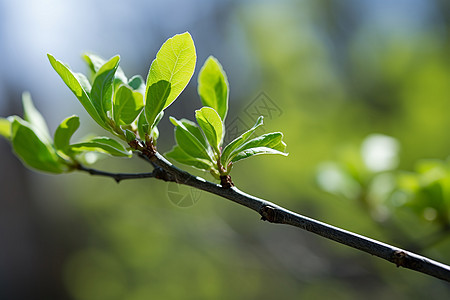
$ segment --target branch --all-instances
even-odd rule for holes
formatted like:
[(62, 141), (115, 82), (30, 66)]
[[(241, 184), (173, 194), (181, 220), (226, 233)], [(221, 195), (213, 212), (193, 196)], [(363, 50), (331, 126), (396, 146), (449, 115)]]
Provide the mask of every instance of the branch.
[(224, 187), (193, 175), (176, 167), (157, 152), (142, 145), (136, 141), (129, 144), (133, 149), (137, 150), (140, 157), (152, 164), (155, 168), (154, 172), (141, 174), (117, 174), (98, 171), (82, 167), (80, 170), (86, 171), (93, 175), (99, 175), (112, 177), (117, 181), (125, 179), (155, 177), (155, 178), (187, 185), (222, 197), (249, 208), (260, 214), (262, 220), (280, 224), (285, 224), (300, 228), (337, 242), (365, 252), (379, 257), (393, 263), (398, 267), (402, 267), (410, 269), (450, 282), (450, 266), (438, 262), (408, 251), (333, 226), (298, 214), (284, 208), (273, 203), (253, 196), (245, 193), (234, 187)]
[(83, 165), (79, 164), (75, 166), (77, 170), (87, 172), (92, 175), (110, 177), (112, 178), (118, 183), (123, 180), (130, 179), (149, 178), (156, 177), (157, 172), (145, 173), (112, 173), (85, 167)]
[(194, 176), (174, 166), (161, 155), (157, 152), (149, 151), (145, 148), (141, 148), (138, 144), (136, 148), (146, 160), (157, 166), (167, 173), (170, 181), (174, 181), (180, 184), (184, 184), (205, 191), (212, 193), (249, 208), (260, 214), (262, 219), (274, 223), (285, 224), (297, 227), (319, 235), (337, 242), (365, 252), (379, 257), (393, 263), (398, 267), (403, 267), (413, 270), (450, 282), (450, 266), (438, 262), (408, 251), (371, 239), (298, 214), (270, 202), (247, 194), (234, 187), (225, 188), (220, 185), (207, 181), (202, 178)]

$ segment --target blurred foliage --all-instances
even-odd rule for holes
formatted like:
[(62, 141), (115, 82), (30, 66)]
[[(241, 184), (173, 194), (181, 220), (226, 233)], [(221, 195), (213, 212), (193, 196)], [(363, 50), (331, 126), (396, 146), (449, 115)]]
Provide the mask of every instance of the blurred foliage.
[[(255, 60), (254, 65), (261, 77), (258, 89), (264, 91), (281, 109), (283, 116), (266, 121), (266, 131), (282, 127), (289, 145), (289, 158), (259, 158), (236, 167), (234, 178), (237, 185), (246, 191), (336, 225), (401, 246), (405, 246), (449, 263), (450, 244), (444, 233), (448, 231), (448, 167), (445, 161), (422, 163), (415, 167), (418, 159), (430, 157), (445, 159), (450, 153), (449, 127), (450, 91), (449, 41), (431, 27), (410, 35), (399, 31), (381, 32), (360, 18), (358, 25), (339, 30), (339, 22), (345, 22), (336, 10), (350, 9), (328, 1), (318, 4), (291, 2), (269, 3), (238, 6), (237, 13)], [(149, 297), (169, 299), (203, 298), (268, 299), (283, 296), (322, 298), (380, 298), (417, 299), (448, 294), (449, 289), (438, 281), (408, 271), (391, 269), (385, 263), (334, 244), (306, 234), (286, 232), (286, 228), (269, 228), (268, 224), (260, 224), (253, 214), (215, 197), (203, 193), (198, 204), (187, 210), (174, 209), (165, 199), (164, 183), (150, 182), (104, 187), (109, 193), (79, 204), (90, 225), (89, 237), (98, 241), (90, 242), (70, 259), (67, 266), (67, 285), (77, 299), (145, 299)], [(322, 181), (321, 187), (340, 196), (336, 198), (320, 192), (314, 183), (314, 175), (322, 161), (337, 160), (326, 167), (329, 173)], [(255, 91), (249, 91), (240, 101), (250, 103)], [(365, 137), (374, 131), (393, 136), (372, 135), (359, 146)], [(93, 190), (101, 179), (92, 179), (90, 185)], [(118, 193), (123, 193), (125, 201), (117, 199)], [(149, 197), (124, 196), (135, 193)], [(280, 240), (280, 234), (289, 240)]]
[[(225, 126), (233, 123), (233, 114), (240, 110), (239, 118), (246, 123), (254, 122), (244, 109), (255, 104), (255, 96), (263, 92), (280, 108), (281, 116), (265, 117), (264, 132), (281, 129), (285, 135), (289, 157), (259, 157), (235, 167), (233, 179), (239, 189), (325, 222), (411, 250), (448, 264), (450, 260), (449, 216), (450, 212), (450, 167), (447, 158), (450, 154), (449, 119), (450, 103), (450, 20), (445, 1), (414, 1), (425, 16), (420, 20), (405, 10), (394, 23), (375, 18), (367, 1), (315, 1), (237, 2), (230, 7), (230, 19), (246, 42), (227, 45), (248, 51), (250, 74), (249, 85), (245, 92), (230, 94), (230, 109)], [(444, 282), (407, 270), (401, 269), (378, 259), (302, 231), (260, 222), (256, 214), (218, 197), (203, 193), (193, 207), (181, 208), (173, 205), (167, 195), (168, 184), (152, 180), (125, 182), (118, 185), (108, 179), (88, 177), (84, 174), (71, 174), (47, 189), (39, 188), (40, 197), (67, 197), (78, 219), (69, 231), (78, 244), (65, 263), (64, 283), (73, 299), (272, 299), (276, 298), (349, 299), (447, 299), (450, 289)], [(139, 162), (109, 161), (98, 162), (98, 169), (127, 171), (149, 170)], [(227, 67), (227, 59), (221, 59), (233, 90), (233, 73), (244, 72)], [(381, 9), (386, 15), (390, 8), (387, 4)]]
[[(450, 170), (448, 160), (422, 160), (418, 161), (414, 171), (406, 172), (397, 169), (399, 158), (399, 143), (391, 137), (375, 134), (366, 138), (359, 149), (350, 147), (345, 148), (338, 152), (338, 161), (325, 162), (318, 166), (317, 181), (321, 189), (337, 196), (341, 199), (348, 199), (359, 206), (376, 222), (383, 225), (386, 232), (392, 239), (415, 251), (421, 251), (438, 243), (450, 238), (450, 225), (449, 221), (450, 203), (449, 196)], [(398, 214), (410, 214), (407, 222)], [(408, 224), (408, 228), (403, 228), (393, 223)]]

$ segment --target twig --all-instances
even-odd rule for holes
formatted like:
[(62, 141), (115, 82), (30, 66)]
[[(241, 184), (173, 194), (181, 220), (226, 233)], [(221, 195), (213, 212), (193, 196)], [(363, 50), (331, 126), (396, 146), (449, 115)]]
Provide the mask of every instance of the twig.
[(118, 183), (123, 180), (131, 179), (148, 178), (156, 177), (156, 176), (155, 172), (147, 173), (112, 173), (85, 167), (80, 164), (76, 166), (76, 169), (82, 171), (87, 172), (92, 175), (103, 176), (112, 178)]
[(233, 186), (229, 187), (225, 187), (208, 181), (202, 178), (194, 176), (187, 172), (177, 168), (156, 151), (150, 151), (137, 142), (130, 144), (137, 152), (141, 158), (152, 164), (155, 169), (152, 173), (129, 174), (119, 173), (110, 173), (88, 168), (81, 165), (77, 166), (77, 169), (95, 175), (111, 177), (118, 182), (125, 179), (148, 178), (155, 178), (187, 185), (222, 197), (249, 208), (260, 214), (262, 220), (280, 224), (285, 224), (300, 228), (351, 247), (379, 257), (393, 263), (398, 267), (403, 267), (413, 270), (450, 282), (450, 266), (441, 263), (402, 249), (333, 226), (298, 214), (284, 208), (273, 203), (245, 193)]
[(174, 166), (161, 155), (157, 152), (152, 153), (146, 152), (141, 152), (144, 156), (154, 164), (170, 175), (170, 180), (215, 194), (247, 207), (255, 211), (261, 215), (261, 219), (274, 223), (285, 224), (297, 227), (306, 230), (337, 242), (379, 257), (393, 263), (398, 267), (403, 267), (413, 270), (450, 282), (450, 266), (438, 262), (408, 251), (356, 234), (298, 214), (270, 202), (247, 194), (234, 187), (225, 188), (220, 185), (207, 181), (202, 178), (194, 176)]

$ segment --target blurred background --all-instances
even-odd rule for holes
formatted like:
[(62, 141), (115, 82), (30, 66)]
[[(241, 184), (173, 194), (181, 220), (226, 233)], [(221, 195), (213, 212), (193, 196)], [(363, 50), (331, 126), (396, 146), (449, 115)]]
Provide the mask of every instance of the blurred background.
[[(88, 71), (81, 58), (82, 52), (91, 51), (107, 58), (120, 53), (122, 67), (129, 78), (136, 73), (146, 77), (150, 64), (163, 42), (175, 34), (188, 31), (192, 34), (198, 54), (196, 73), (184, 93), (167, 111), (166, 116), (193, 118), (193, 113), (201, 104), (196, 92), (198, 70), (209, 55), (217, 57), (227, 73), (230, 85), (230, 110), (226, 122), (230, 139), (255, 121), (255, 114), (265, 114), (264, 131), (283, 131), (289, 157), (260, 156), (235, 166), (232, 173), (235, 184), (244, 191), (324, 222), (408, 249), (450, 265), (450, 173), (446, 159), (450, 153), (450, 2), (445, 0), (346, 1), (175, 1), (112, 1), (0, 0), (0, 116), (22, 115), (21, 92), (29, 91), (53, 132), (61, 120), (74, 113), (80, 116), (82, 124), (76, 140), (88, 133), (105, 134), (90, 118), (47, 61), (46, 53), (51, 53), (79, 73)], [(269, 299), (294, 297), (308, 299), (449, 299), (450, 288), (447, 283), (394, 265), (361, 252), (297, 229), (261, 222), (257, 214), (221, 198), (154, 180), (115, 181), (77, 173), (55, 176), (27, 170), (12, 153), (8, 142), (0, 138), (0, 299)], [(98, 169), (120, 172), (151, 171), (141, 160), (107, 159), (95, 165)], [(173, 144), (173, 127), (166, 117), (160, 124), (159, 152), (169, 151)], [(192, 204), (180, 205), (173, 199), (190, 194)], [(209, 175), (186, 169), (211, 180)]]

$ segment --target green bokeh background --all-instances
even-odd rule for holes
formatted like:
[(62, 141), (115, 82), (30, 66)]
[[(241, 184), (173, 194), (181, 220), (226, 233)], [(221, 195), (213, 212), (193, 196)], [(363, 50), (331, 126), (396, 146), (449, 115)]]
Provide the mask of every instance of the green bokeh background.
[[(218, 57), (228, 75), (231, 87), (230, 111), (227, 118), (227, 125), (236, 120), (250, 127), (255, 120), (250, 113), (266, 96), (278, 109), (265, 118), (264, 132), (283, 131), (289, 157), (259, 156), (236, 165), (231, 174), (236, 185), (243, 191), (271, 201), (305, 215), (354, 232), (403, 247), (432, 234), (437, 229), (406, 209), (394, 212), (394, 229), (373, 219), (370, 213), (356, 201), (321, 191), (316, 182), (317, 167), (321, 162), (340, 159), (344, 153), (357, 160), (358, 150), (365, 137), (373, 132), (395, 137), (400, 143), (399, 170), (413, 171), (418, 160), (426, 158), (446, 159), (450, 152), (450, 34), (450, 9), (448, 2), (436, 0), (411, 2), (329, 1), (229, 2), (225, 5), (215, 4), (206, 17), (217, 27), (207, 28), (199, 21), (162, 27), (147, 57), (123, 57), (122, 66), (129, 77), (133, 71), (145, 76), (149, 66), (136, 67), (140, 61), (149, 63), (164, 39), (188, 29), (193, 36), (199, 55), (196, 72), (187, 90), (169, 109), (166, 114), (193, 119), (193, 111), (201, 106), (195, 93), (198, 69), (210, 53)], [(11, 253), (14, 261), (41, 261), (29, 269), (29, 276), (13, 276), (6, 270), (2, 272), (2, 288), (5, 296), (21, 295), (20, 286), (30, 286), (36, 299), (273, 299), (277, 298), (322, 299), (445, 299), (450, 297), (449, 285), (439, 280), (394, 265), (361, 252), (297, 229), (261, 222), (257, 214), (219, 197), (205, 193), (193, 194), (196, 204), (186, 207), (175, 206), (167, 194), (174, 189), (166, 182), (146, 179), (116, 183), (112, 180), (80, 174), (49, 176), (26, 171), (13, 157), (5, 141), (0, 140), (2, 224), (7, 224), (8, 203), (23, 201), (24, 213), (27, 226), (34, 228), (21, 240), (30, 251)], [(99, 169), (124, 172), (150, 171), (139, 159), (109, 159), (94, 165)], [(69, 114), (43, 109), (62, 103), (77, 103), (68, 91), (62, 99), (35, 99), (36, 104), (50, 120), (51, 127)], [(421, 254), (450, 264), (450, 236), (432, 246), (421, 250)], [(165, 119), (161, 124), (160, 151), (168, 151), (173, 143), (173, 128)], [(87, 120), (87, 114), (79, 110), (85, 132), (104, 133)], [(19, 221), (2, 230), (11, 235), (22, 232)], [(18, 92), (13, 89), (9, 102), (19, 102)], [(63, 85), (55, 74), (50, 80), (60, 89)], [(111, 43), (105, 56), (115, 54), (116, 44)], [(213, 47), (208, 31), (217, 33)], [(17, 106), (4, 114), (21, 113)], [(406, 230), (408, 238), (403, 237), (395, 228)], [(181, 188), (180, 194), (193, 193), (187, 188)], [(190, 171), (210, 180), (210, 175)], [(127, 66), (127, 59), (138, 61)]]

